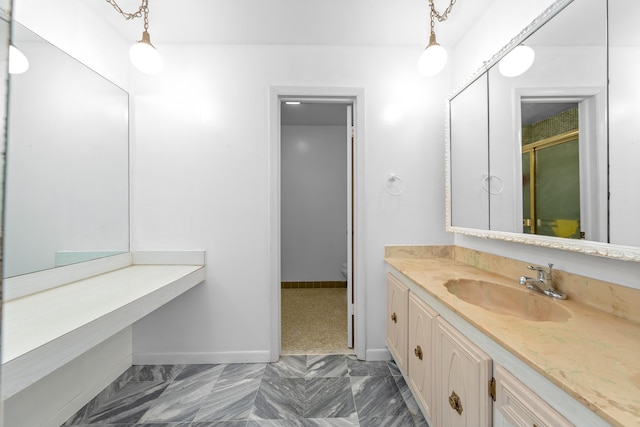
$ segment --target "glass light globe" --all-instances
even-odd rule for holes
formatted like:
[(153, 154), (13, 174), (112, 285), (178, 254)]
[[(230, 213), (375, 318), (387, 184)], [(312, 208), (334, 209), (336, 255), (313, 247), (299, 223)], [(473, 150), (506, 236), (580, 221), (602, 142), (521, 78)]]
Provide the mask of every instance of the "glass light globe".
[(535, 52), (530, 46), (520, 45), (516, 47), (499, 61), (498, 67), (501, 74), (506, 77), (513, 77), (521, 75), (531, 67), (535, 59)]
[(9, 74), (21, 74), (25, 72), (29, 69), (29, 62), (26, 56), (18, 49), (12, 45), (9, 46)]
[(438, 44), (430, 44), (422, 53), (418, 61), (418, 68), (420, 73), (425, 76), (434, 76), (441, 72), (445, 66), (447, 61), (447, 50)]
[(130, 58), (133, 64), (137, 69), (146, 74), (153, 75), (157, 74), (163, 69), (163, 62), (162, 58), (156, 49), (150, 42), (149, 34), (145, 31), (142, 39), (131, 47), (129, 52)]

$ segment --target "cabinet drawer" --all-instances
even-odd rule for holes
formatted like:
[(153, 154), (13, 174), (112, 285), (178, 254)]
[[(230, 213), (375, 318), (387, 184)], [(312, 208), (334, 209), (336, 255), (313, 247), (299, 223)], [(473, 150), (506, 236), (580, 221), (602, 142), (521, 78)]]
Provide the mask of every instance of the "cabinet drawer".
[(558, 413), (537, 395), (523, 384), (502, 366), (496, 366), (496, 403), (500, 411), (510, 424), (514, 427), (573, 427), (573, 425)]

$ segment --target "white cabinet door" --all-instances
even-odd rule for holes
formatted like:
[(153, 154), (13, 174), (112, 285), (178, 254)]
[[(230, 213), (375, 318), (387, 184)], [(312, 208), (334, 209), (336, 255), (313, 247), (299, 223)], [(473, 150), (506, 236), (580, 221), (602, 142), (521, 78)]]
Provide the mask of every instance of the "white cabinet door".
[(492, 420), (492, 400), (489, 395), (488, 388), (489, 382), (492, 376), (492, 361), (490, 357), (471, 342), (441, 317), (436, 317), (436, 324), (434, 346), (437, 350), (435, 369), (436, 373), (436, 411), (437, 427), (490, 427)]
[(437, 423), (434, 417), (433, 405), (434, 391), (433, 360), (434, 362), (433, 337), (434, 321), (438, 314), (414, 294), (410, 293), (409, 297), (408, 356), (408, 375), (409, 381), (423, 410), (426, 417), (430, 418), (433, 423)]
[(409, 291), (407, 287), (391, 274), (387, 272), (387, 306), (386, 329), (387, 345), (397, 364), (403, 373), (407, 373), (407, 347), (408, 297)]
[(496, 366), (496, 393), (497, 397), (496, 402), (500, 411), (509, 423), (514, 427), (571, 427), (574, 425), (558, 413), (549, 405), (536, 394), (524, 385), (509, 372), (501, 366)]

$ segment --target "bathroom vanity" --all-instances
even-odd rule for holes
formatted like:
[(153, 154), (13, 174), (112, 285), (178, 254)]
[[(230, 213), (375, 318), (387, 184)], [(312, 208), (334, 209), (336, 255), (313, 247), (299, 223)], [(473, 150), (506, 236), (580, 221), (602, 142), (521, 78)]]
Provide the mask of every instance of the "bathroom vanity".
[(385, 251), (387, 267), (387, 340), (389, 349), (431, 427), (470, 426), (530, 427), (599, 426), (640, 426), (640, 390), (638, 380), (640, 369), (640, 322), (631, 308), (640, 304), (640, 293), (636, 290), (610, 284), (595, 298), (588, 291), (603, 283), (560, 271), (554, 272), (557, 287), (569, 296), (563, 301), (533, 292), (518, 284), (518, 277), (526, 272), (526, 263), (458, 247), (387, 247)]

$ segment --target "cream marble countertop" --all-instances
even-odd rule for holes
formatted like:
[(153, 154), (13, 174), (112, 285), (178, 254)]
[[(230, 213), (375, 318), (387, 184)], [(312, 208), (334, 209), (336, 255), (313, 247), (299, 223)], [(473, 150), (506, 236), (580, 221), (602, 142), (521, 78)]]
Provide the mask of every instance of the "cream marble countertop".
[(454, 260), (451, 255), (442, 257), (434, 256), (421, 258), (404, 257), (402, 253), (391, 254), (387, 251), (385, 261), (458, 315), (474, 326), (612, 425), (625, 427), (640, 426), (640, 324), (597, 309), (573, 299), (552, 302), (565, 308), (572, 316), (566, 321), (546, 322), (524, 320), (514, 316), (495, 313), (464, 301), (451, 294), (444, 285), (447, 281), (455, 279), (478, 279), (494, 282), (517, 289), (525, 293), (532, 293), (517, 283), (518, 277), (507, 277)]

